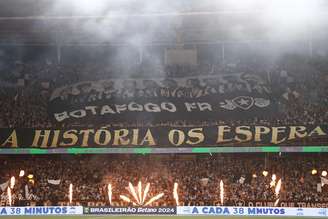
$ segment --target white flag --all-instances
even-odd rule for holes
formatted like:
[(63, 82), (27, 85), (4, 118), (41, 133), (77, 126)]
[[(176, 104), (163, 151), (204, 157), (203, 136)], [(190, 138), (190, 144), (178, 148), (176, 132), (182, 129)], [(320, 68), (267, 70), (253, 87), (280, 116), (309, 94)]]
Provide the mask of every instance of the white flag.
[(16, 102), (18, 98), (19, 94), (18, 96), (18, 93), (17, 93), (14, 98), (15, 103)]
[(29, 191), (27, 183), (25, 186), (25, 198), (28, 199), (29, 197)]
[(321, 184), (323, 187), (326, 183), (328, 186), (328, 179), (323, 177), (321, 177)]
[(240, 185), (241, 184), (244, 184), (245, 180), (245, 177), (241, 176), (239, 180)]
[(321, 183), (318, 183), (317, 186), (317, 192), (321, 193), (322, 192), (322, 188)]
[(200, 182), (202, 186), (207, 186), (208, 182), (209, 182), (209, 178), (204, 178), (200, 179)]
[(289, 96), (288, 92), (286, 92), (282, 95), (283, 97), (284, 98), (287, 100), (289, 100)]
[(58, 180), (49, 180), (48, 178), (48, 183), (51, 184), (55, 185), (59, 185), (61, 181), (60, 179)]

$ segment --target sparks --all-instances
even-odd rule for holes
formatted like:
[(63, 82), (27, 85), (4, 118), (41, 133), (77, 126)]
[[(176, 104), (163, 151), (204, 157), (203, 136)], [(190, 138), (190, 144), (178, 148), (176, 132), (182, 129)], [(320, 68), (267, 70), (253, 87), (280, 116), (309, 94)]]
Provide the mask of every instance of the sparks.
[(222, 180), (220, 182), (220, 195), (221, 205), (225, 204), (224, 203), (224, 184)]
[(275, 188), (275, 193), (276, 197), (278, 197), (280, 192), (281, 186), (281, 180), (280, 178)]
[(270, 188), (277, 186), (276, 185), (276, 176), (274, 173), (272, 176), (272, 181), (270, 183)]
[(73, 186), (71, 183), (69, 186), (69, 202), (72, 203), (73, 195)]
[(270, 183), (270, 188), (271, 188), (275, 187), (275, 183), (276, 182), (272, 181)]
[(10, 188), (13, 189), (15, 185), (15, 178), (13, 175), (10, 180)]
[(120, 195), (120, 198), (125, 201), (133, 204), (134, 205), (140, 206), (144, 206), (148, 205), (162, 197), (164, 194), (165, 193), (161, 193), (152, 198), (145, 204), (144, 203), (146, 200), (148, 193), (150, 189), (150, 183), (147, 183), (145, 188), (143, 192), (142, 189), (142, 183), (139, 181), (137, 188), (138, 188), (136, 192), (136, 190), (134, 186), (133, 186), (131, 182), (129, 182), (129, 185), (128, 190), (133, 197), (133, 199), (137, 202), (133, 202), (131, 199), (124, 195)]
[(12, 204), (12, 199), (11, 190), (8, 186), (7, 191), (7, 193), (9, 205), (10, 207)]
[(140, 201), (138, 197), (134, 187), (130, 181), (129, 183), (129, 187), (130, 191), (137, 203), (140, 203)]
[(127, 197), (123, 195), (120, 195), (120, 197), (123, 201), (130, 202), (132, 201)]
[(138, 193), (139, 203), (142, 203), (142, 185), (140, 180), (138, 183)]
[(164, 193), (161, 193), (157, 195), (150, 199), (144, 206), (148, 206), (149, 205), (153, 202), (163, 197), (164, 195)]
[(277, 207), (280, 199), (279, 198), (275, 201), (274, 206)]
[(119, 197), (124, 201), (130, 203), (134, 204), (132, 205), (138, 205), (136, 203), (131, 201), (128, 197), (124, 195), (120, 195)]
[(108, 197), (110, 205), (112, 205), (112, 188), (111, 184), (108, 184)]
[(179, 206), (179, 198), (177, 190), (178, 188), (178, 183), (174, 182), (176, 183), (174, 183), (173, 196), (176, 202), (176, 205)]
[(281, 187), (281, 180), (280, 178), (275, 188), (275, 194), (277, 198), (277, 199), (274, 204), (275, 208), (278, 204), (280, 199), (279, 196), (280, 191)]
[(145, 188), (142, 200), (142, 203), (143, 205), (145, 201), (148, 193), (149, 192), (150, 184), (151, 183), (147, 183), (146, 188)]

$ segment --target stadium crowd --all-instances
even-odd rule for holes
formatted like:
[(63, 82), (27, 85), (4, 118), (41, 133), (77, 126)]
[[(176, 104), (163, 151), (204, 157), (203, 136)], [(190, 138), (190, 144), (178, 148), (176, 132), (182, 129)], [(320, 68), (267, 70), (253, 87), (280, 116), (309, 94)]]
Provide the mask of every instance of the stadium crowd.
[[(192, 67), (174, 66), (158, 66), (150, 68), (142, 65), (125, 66), (125, 70), (112, 68), (98, 63), (72, 64), (56, 64), (51, 62), (39, 63), (28, 63), (18, 62), (0, 70), (0, 101), (2, 106), (0, 110), (0, 128), (63, 128), (83, 126), (113, 126), (118, 125), (122, 127), (156, 125), (161, 126), (176, 126), (225, 124), (232, 125), (287, 125), (326, 124), (328, 120), (328, 63), (327, 58), (310, 59), (297, 56), (287, 56), (274, 65), (265, 68), (257, 62), (247, 62), (204, 64)], [(149, 182), (151, 186), (147, 199), (163, 192), (164, 196), (151, 205), (171, 206), (176, 204), (172, 194), (174, 182), (179, 184), (178, 191), (181, 205), (221, 205), (219, 181), (224, 182), (224, 205), (234, 205), (248, 200), (255, 201), (291, 201), (328, 202), (328, 197), (324, 191), (328, 185), (321, 186), (320, 170), (328, 170), (328, 163), (323, 155), (289, 155), (278, 157), (261, 157), (254, 155), (243, 155), (194, 156), (173, 156), (168, 157), (119, 155), (71, 156), (67, 155), (57, 156), (0, 156), (0, 178), (1, 205), (8, 204), (7, 187), (11, 176), (16, 176), (16, 184), (12, 191), (14, 203), (18, 205), (34, 202), (38, 205), (54, 205), (68, 201), (68, 185), (73, 184), (73, 202), (100, 201), (108, 204), (107, 184), (111, 183), (113, 190), (113, 205), (129, 205), (118, 197), (121, 193), (133, 199), (126, 188), (129, 182), (136, 186), (140, 180), (144, 186)], [(198, 121), (163, 121), (156, 124), (151, 124), (147, 122), (135, 124), (130, 121), (116, 124), (104, 120), (94, 124), (85, 122), (81, 123), (58, 123), (49, 114), (49, 99), (55, 88), (85, 81), (105, 80), (129, 75), (129, 79), (156, 77), (161, 78), (173, 78), (190, 77), (202, 75), (213, 76), (242, 72), (262, 76), (270, 92), (270, 100), (278, 102), (280, 115), (239, 119), (220, 118), (220, 120), (214, 118)], [(278, 197), (275, 193), (275, 186), (269, 186), (273, 172), (282, 182), (282, 188)], [(197, 94), (201, 90), (196, 80), (191, 80), (188, 89)], [(153, 84), (149, 83), (148, 89), (140, 94), (157, 96), (150, 91)], [(134, 91), (129, 93), (129, 88), (120, 94), (134, 95)], [(26, 175), (19, 177), (20, 170), (24, 170)], [(312, 174), (312, 168), (318, 168), (318, 173)], [(262, 174), (263, 169), (269, 172), (267, 177)], [(131, 85), (127, 81), (125, 89)], [(126, 73), (126, 68), (131, 73)]]
[[(230, 154), (226, 155), (173, 155), (167, 156), (149, 155), (65, 155), (13, 156), (9, 157), (1, 156), (1, 200), (2, 205), (8, 204), (7, 187), (3, 186), (12, 176), (16, 177), (15, 185), (12, 191), (13, 202), (17, 205), (25, 205), (26, 201), (39, 205), (51, 205), (69, 203), (69, 184), (73, 185), (73, 203), (101, 202), (105, 205), (109, 205), (107, 185), (112, 184), (112, 205), (119, 206), (131, 205), (121, 199), (119, 195), (125, 195), (137, 203), (128, 189), (129, 181), (136, 187), (140, 180), (144, 191), (147, 183), (151, 184), (146, 200), (160, 193), (164, 193), (163, 197), (150, 205), (157, 206), (173, 206), (177, 203), (173, 197), (173, 184), (178, 182), (179, 205), (221, 205), (219, 180), (224, 182), (224, 205), (237, 205), (241, 202), (252, 201), (275, 202), (279, 197), (279, 201), (324, 203), (328, 203), (327, 189), (328, 179), (321, 182), (321, 171), (328, 169), (328, 163), (323, 155), (302, 154), (261, 156), (253, 154)], [(278, 196), (274, 193), (279, 179), (281, 179), (281, 189)], [(276, 183), (270, 186), (273, 174), (276, 175)], [(18, 177), (22, 169), (26, 172), (24, 176)], [(267, 171), (268, 175), (263, 175), (263, 170)], [(313, 173), (314, 168), (317, 172)]]
[[(270, 99), (278, 103), (280, 115), (277, 120), (276, 115), (271, 118), (269, 116), (230, 121), (226, 119), (220, 121), (213, 119), (198, 121), (202, 124), (217, 123), (270, 124), (274, 125), (285, 124), (323, 124), (328, 118), (327, 106), (328, 102), (327, 86), (328, 82), (326, 59), (311, 59), (295, 56), (287, 56), (284, 60), (265, 68), (256, 62), (239, 63), (201, 64), (195, 67), (169, 66), (159, 68), (154, 67), (150, 70), (139, 65), (131, 66), (130, 71), (140, 72), (145, 68), (149, 73), (146, 77), (183, 77), (190, 77), (201, 74), (209, 76), (243, 72), (260, 75), (264, 78), (270, 93)], [(41, 128), (58, 126), (63, 127), (77, 126), (81, 124), (63, 123), (57, 123), (48, 112), (49, 106), (49, 98), (53, 90), (58, 87), (79, 82), (112, 78), (117, 78), (126, 76), (122, 69), (112, 69), (101, 64), (94, 63), (62, 65), (49, 62), (36, 64), (18, 62), (5, 69), (1, 70), (0, 91), (0, 100), (3, 106), (0, 110), (1, 117), (0, 122), (0, 127), (36, 127)], [(216, 92), (211, 88), (199, 87), (199, 81), (190, 79), (189, 84), (190, 93), (203, 95), (207, 92)], [(141, 75), (130, 73), (129, 78), (124, 85), (126, 89), (119, 95), (136, 96), (136, 93), (130, 92), (128, 88), (134, 85), (128, 81)], [(146, 91), (138, 91), (138, 95), (157, 95), (154, 90), (154, 81), (148, 80)], [(188, 121), (169, 121), (170, 125), (188, 125)], [(169, 91), (171, 86), (176, 86), (174, 80), (166, 80), (166, 86)], [(102, 124), (97, 123), (98, 126), (113, 125), (103, 120)], [(110, 88), (101, 95), (111, 95)], [(130, 121), (123, 125), (132, 125)]]

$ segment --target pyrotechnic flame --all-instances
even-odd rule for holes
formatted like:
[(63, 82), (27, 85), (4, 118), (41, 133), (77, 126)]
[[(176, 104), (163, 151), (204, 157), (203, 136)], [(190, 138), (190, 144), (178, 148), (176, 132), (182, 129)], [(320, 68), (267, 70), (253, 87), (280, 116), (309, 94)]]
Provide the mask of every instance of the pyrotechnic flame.
[(69, 186), (69, 202), (72, 203), (73, 195), (73, 186), (71, 183)]
[(176, 205), (179, 206), (179, 198), (177, 190), (178, 188), (178, 183), (174, 182), (176, 183), (174, 183), (173, 196), (176, 202)]
[(220, 195), (221, 205), (225, 204), (224, 203), (224, 185), (222, 179), (220, 182)]
[(134, 198), (137, 202), (138, 203), (140, 203), (140, 200), (139, 200), (135, 190), (131, 182), (129, 182), (129, 187), (130, 191)]
[(130, 202), (132, 201), (127, 197), (123, 195), (120, 195), (120, 197), (123, 201)]
[(275, 194), (277, 198), (277, 199), (274, 204), (274, 206), (277, 206), (279, 202), (280, 199), (279, 196), (280, 191), (281, 187), (281, 180), (280, 178), (275, 188)]
[(276, 176), (274, 173), (272, 176), (272, 181), (270, 183), (270, 188), (277, 186), (276, 185)]
[(139, 202), (141, 205), (142, 201), (142, 185), (140, 180), (138, 183), (138, 194)]
[(147, 183), (146, 188), (145, 188), (142, 200), (142, 204), (144, 204), (146, 198), (149, 191), (150, 185), (150, 183)]
[(280, 199), (279, 198), (275, 201), (274, 205), (275, 207), (278, 206), (279, 201)]
[[(133, 203), (133, 205), (145, 206), (148, 205), (162, 197), (165, 194), (163, 193), (162, 193), (152, 198), (145, 204), (144, 203), (147, 197), (147, 195), (150, 189), (150, 183), (147, 183), (145, 189), (143, 193), (142, 191), (142, 185), (140, 181), (139, 181), (138, 185), (138, 189), (137, 193), (131, 182), (129, 182), (129, 191), (132, 195), (136, 202), (133, 202), (130, 198), (126, 197), (128, 196), (120, 195), (120, 198), (127, 202), (129, 202)], [(143, 194), (143, 197), (142, 195)]]
[(164, 193), (161, 193), (157, 195), (150, 199), (144, 206), (150, 205), (151, 203), (163, 197), (164, 195)]
[(270, 188), (275, 187), (275, 183), (276, 182), (272, 181), (270, 183)]
[(275, 188), (275, 193), (276, 197), (278, 197), (280, 192), (281, 186), (281, 180), (280, 178)]
[(111, 184), (108, 184), (108, 197), (110, 205), (112, 204), (112, 188)]
[(11, 190), (8, 186), (7, 191), (7, 193), (9, 204), (10, 207), (12, 204), (12, 199)]
[(128, 197), (124, 195), (120, 195), (119, 197), (124, 201), (129, 202), (127, 203), (132, 203), (134, 205), (138, 205), (136, 203), (131, 201)]
[(13, 175), (10, 180), (10, 188), (13, 189), (15, 185), (15, 178)]

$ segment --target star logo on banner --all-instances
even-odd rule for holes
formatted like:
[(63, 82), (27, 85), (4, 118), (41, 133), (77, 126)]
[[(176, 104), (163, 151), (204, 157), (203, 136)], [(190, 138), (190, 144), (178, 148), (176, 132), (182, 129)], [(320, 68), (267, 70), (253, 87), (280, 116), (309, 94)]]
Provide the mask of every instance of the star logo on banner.
[(235, 106), (240, 108), (244, 110), (248, 110), (249, 109), (254, 105), (254, 101), (253, 97), (245, 96), (239, 96), (235, 98), (232, 101)]
[(248, 105), (249, 101), (247, 99), (241, 98), (239, 102), (240, 105)]

